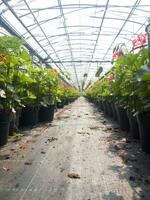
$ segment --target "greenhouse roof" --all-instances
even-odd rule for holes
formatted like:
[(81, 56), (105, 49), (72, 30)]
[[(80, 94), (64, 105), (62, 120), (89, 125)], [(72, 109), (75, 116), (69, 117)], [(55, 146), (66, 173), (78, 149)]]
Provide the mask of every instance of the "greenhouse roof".
[(132, 49), (132, 40), (136, 38), (138, 34), (145, 32), (145, 28), (147, 24), (150, 11), (150, 4), (148, 0), (75, 0), (0, 0), (0, 22), (1, 26), (0, 30), (0, 34), (7, 34), (6, 29), (9, 33), (17, 35), (27, 41), (29, 49), (44, 62), (48, 65), (58, 69), (58, 68), (64, 71), (68, 71), (71, 75), (71, 80), (68, 82), (77, 87), (86, 87), (91, 81), (96, 80), (95, 74), (100, 66), (102, 66), (103, 70), (102, 74), (106, 73), (112, 66), (111, 62), (114, 46), (120, 43), (124, 43), (129, 51)]

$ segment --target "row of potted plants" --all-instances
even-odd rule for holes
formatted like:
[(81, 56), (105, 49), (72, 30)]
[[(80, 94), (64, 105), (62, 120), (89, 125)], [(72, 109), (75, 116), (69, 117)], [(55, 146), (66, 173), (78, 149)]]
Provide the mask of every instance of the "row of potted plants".
[(150, 153), (150, 69), (149, 50), (143, 47), (139, 52), (135, 54), (133, 53), (129, 53), (120, 57), (116, 62), (114, 67), (112, 69), (103, 79), (98, 81), (93, 87), (89, 89), (86, 93), (87, 98), (94, 102), (103, 110), (109, 115), (116, 119), (120, 125), (120, 128), (125, 131), (129, 132), (132, 137), (136, 139), (140, 138), (142, 148), (144, 152)]
[(35, 125), (39, 121), (50, 121), (53, 119), (54, 109), (56, 104), (63, 101), (63, 99), (71, 98), (72, 94), (66, 95), (65, 89), (74, 91), (76, 98), (78, 94), (74, 88), (66, 87), (66, 88), (61, 86), (62, 84), (58, 72), (51, 68), (37, 67), (33, 62), (28, 52), (24, 47), (24, 42), (16, 37), (8, 36), (2, 36), (0, 39), (0, 146), (4, 145), (7, 141), (8, 137), (8, 131), (13, 132), (15, 127), (16, 130), (18, 126), (31, 126)]
[(65, 104), (68, 104), (72, 102), (80, 96), (80, 93), (73, 87), (68, 87), (66, 84), (63, 89), (63, 97)]

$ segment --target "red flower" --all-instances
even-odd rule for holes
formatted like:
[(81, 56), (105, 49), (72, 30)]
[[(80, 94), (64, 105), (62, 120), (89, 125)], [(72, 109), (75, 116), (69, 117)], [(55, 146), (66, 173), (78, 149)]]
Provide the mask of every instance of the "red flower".
[(107, 80), (112, 81), (114, 78), (113, 74), (112, 74), (108, 76), (107, 79)]
[(142, 33), (138, 35), (136, 39), (132, 40), (132, 44), (133, 48), (136, 47), (145, 45), (147, 42), (147, 33)]
[(113, 58), (116, 59), (117, 59), (121, 56), (120, 53), (121, 52), (114, 52), (113, 54)]

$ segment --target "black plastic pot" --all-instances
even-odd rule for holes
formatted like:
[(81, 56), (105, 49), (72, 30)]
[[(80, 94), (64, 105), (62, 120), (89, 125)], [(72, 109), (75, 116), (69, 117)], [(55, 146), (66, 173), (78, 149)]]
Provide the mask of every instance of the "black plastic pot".
[(12, 116), (12, 119), (10, 123), (9, 134), (11, 137), (13, 134), (13, 133), (18, 131), (19, 129), (18, 130), (19, 124), (21, 113), (22, 110), (21, 109), (17, 109), (16, 112), (15, 120)]
[(10, 119), (10, 112), (6, 112), (0, 111), (0, 146), (2, 146), (6, 144), (8, 140), (9, 133)]
[(139, 129), (138, 125), (137, 118), (133, 116), (131, 112), (128, 110), (127, 113), (129, 121), (130, 130), (130, 134), (132, 138), (137, 139), (139, 139)]
[(108, 110), (106, 101), (103, 101), (103, 110), (106, 115), (108, 115)]
[(98, 109), (101, 110), (102, 110), (102, 101), (99, 101), (98, 104)]
[(69, 100), (68, 98), (69, 103), (73, 103), (71, 102), (75, 101), (75, 97), (69, 97)]
[(58, 103), (57, 104), (57, 108), (63, 108), (64, 107), (64, 103), (62, 102)]
[(111, 117), (113, 116), (112, 107), (111, 109), (111, 104), (108, 102), (106, 102), (107, 112), (108, 116)]
[(98, 109), (99, 107), (99, 102), (97, 101), (96, 100), (95, 104)]
[(20, 120), (20, 126), (33, 126), (37, 124), (38, 122), (38, 108), (36, 107), (26, 107), (22, 109)]
[(68, 105), (69, 104), (69, 100), (67, 99), (64, 100), (64, 105)]
[(104, 113), (105, 107), (105, 102), (103, 100), (102, 103), (101, 108)]
[(117, 115), (115, 107), (115, 104), (113, 103), (111, 103), (112, 114), (112, 118), (115, 120), (117, 120)]
[(0, 146), (2, 146), (6, 144), (8, 140), (9, 133), (9, 129), (10, 121), (6, 122), (0, 122)]
[(140, 140), (141, 146), (143, 151), (147, 153), (150, 153), (150, 116), (146, 115), (138, 115), (137, 118), (139, 128), (140, 136)]
[(115, 105), (115, 107), (117, 115), (117, 120), (121, 129), (121, 130), (125, 131), (129, 131), (130, 130), (129, 121), (127, 114), (127, 112), (124, 108), (118, 107), (120, 106)]
[(55, 105), (51, 105), (47, 107), (41, 107), (39, 111), (39, 122), (49, 122), (53, 120), (54, 116)]
[(0, 110), (0, 122), (5, 122), (9, 120), (10, 120), (11, 114), (11, 112), (10, 111), (6, 111)]

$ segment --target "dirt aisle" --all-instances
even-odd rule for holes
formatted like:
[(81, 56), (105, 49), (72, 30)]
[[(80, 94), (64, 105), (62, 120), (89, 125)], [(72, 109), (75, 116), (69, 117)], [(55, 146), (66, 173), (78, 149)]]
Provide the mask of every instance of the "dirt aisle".
[[(29, 131), (27, 131), (28, 135), (19, 141), (10, 143), (0, 151), (0, 200), (102, 200), (128, 200), (149, 199), (149, 184), (147, 179), (147, 185), (142, 182), (144, 179), (140, 180), (136, 179), (139, 172), (133, 169), (133, 161), (130, 163), (119, 156), (122, 150), (120, 146), (114, 144), (116, 140), (120, 139), (120, 134), (117, 125), (107, 120), (102, 113), (99, 113), (94, 106), (81, 97), (73, 103), (60, 111), (56, 114), (54, 122), (51, 124), (41, 125)], [(131, 149), (131, 143), (126, 148)], [(149, 159), (147, 155), (145, 159)], [(140, 155), (143, 155), (140, 151)]]

